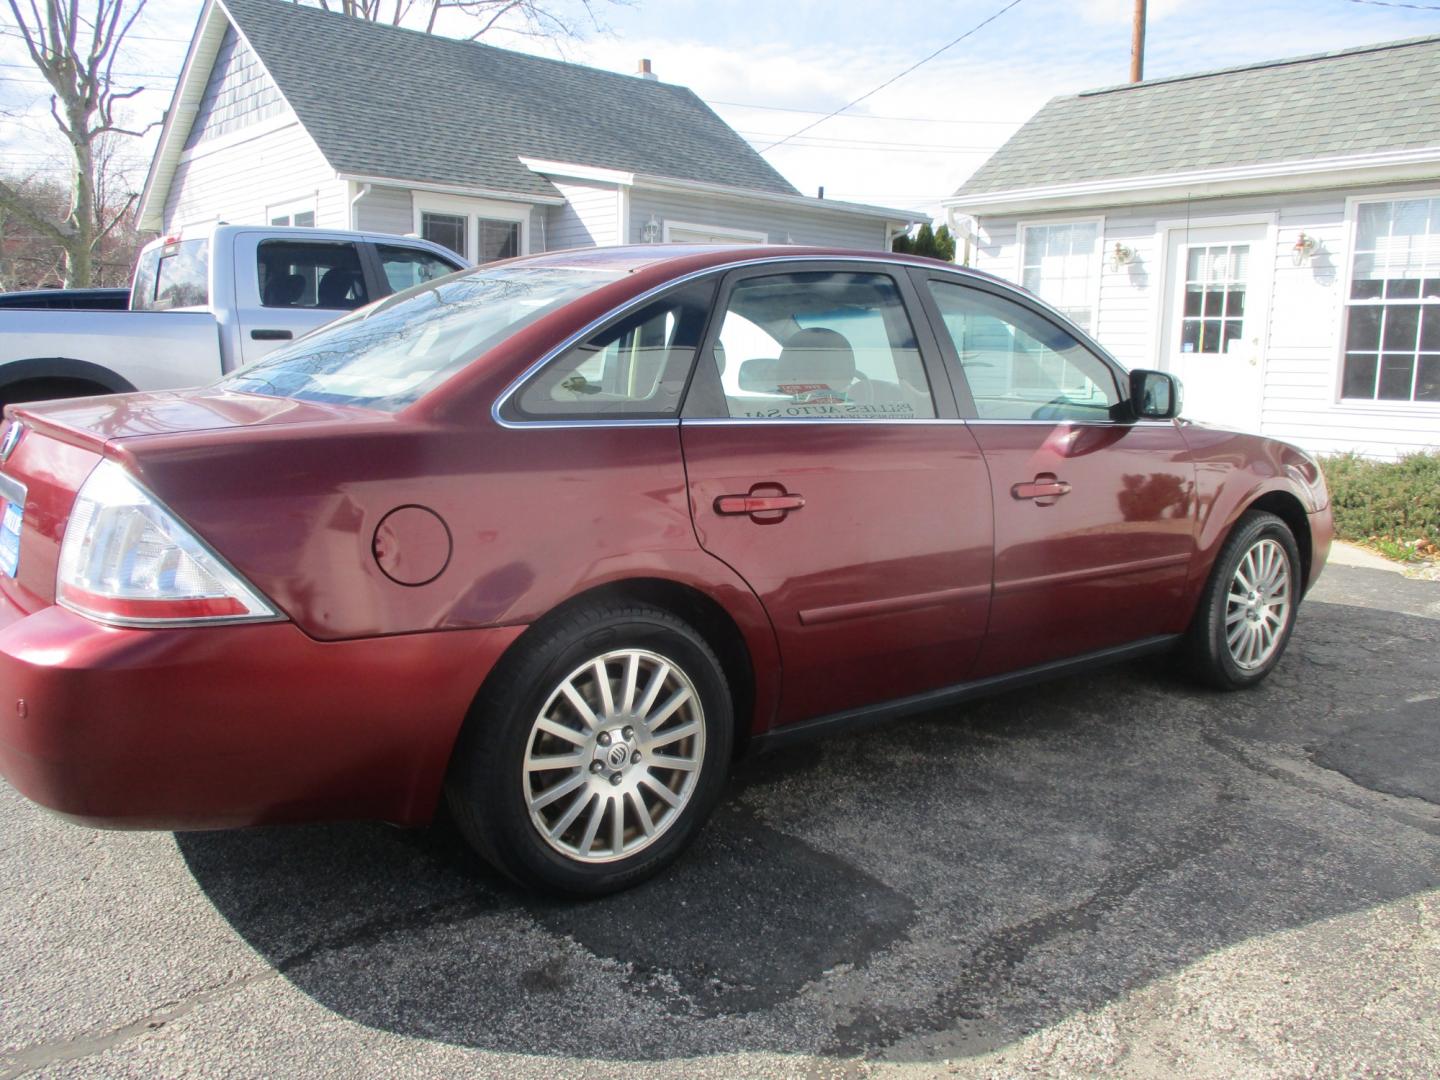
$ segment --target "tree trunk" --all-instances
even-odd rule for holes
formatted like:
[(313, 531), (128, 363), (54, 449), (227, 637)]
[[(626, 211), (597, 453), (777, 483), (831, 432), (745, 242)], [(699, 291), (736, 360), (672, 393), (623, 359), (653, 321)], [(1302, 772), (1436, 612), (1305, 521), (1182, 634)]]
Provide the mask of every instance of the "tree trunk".
[[(66, 288), (87, 288), (94, 284), (93, 249), (97, 231), (95, 197), (95, 170), (92, 144), (88, 139), (71, 137), (71, 142), (75, 160), (75, 174), (70, 212), (67, 222), (69, 236), (64, 245), (66, 255), (64, 281)], [(89, 131), (89, 117), (82, 107), (67, 109), (67, 120), (71, 132)]]

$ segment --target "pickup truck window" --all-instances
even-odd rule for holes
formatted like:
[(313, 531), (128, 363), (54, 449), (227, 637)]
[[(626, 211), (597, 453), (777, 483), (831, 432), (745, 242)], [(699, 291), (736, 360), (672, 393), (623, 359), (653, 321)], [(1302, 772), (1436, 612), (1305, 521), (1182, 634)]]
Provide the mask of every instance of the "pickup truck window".
[(377, 245), (377, 250), (385, 277), (391, 289), (398, 292), (455, 272), (458, 267), (428, 252), (413, 249), (383, 245)]
[(210, 245), (208, 240), (192, 240), (150, 249), (142, 255), (137, 266), (132, 305), (134, 310), (163, 310), (207, 305), (209, 301), (209, 267)]
[(341, 319), (240, 370), (216, 384), (235, 391), (306, 400), (366, 406), (394, 412), (415, 402), (425, 393), (529, 323), (624, 276), (622, 271), (558, 266), (510, 267), (461, 274), (387, 299)]
[(369, 301), (357, 250), (355, 244), (266, 240), (258, 244), (257, 255), (259, 285), (263, 307), (313, 308), (351, 310)]

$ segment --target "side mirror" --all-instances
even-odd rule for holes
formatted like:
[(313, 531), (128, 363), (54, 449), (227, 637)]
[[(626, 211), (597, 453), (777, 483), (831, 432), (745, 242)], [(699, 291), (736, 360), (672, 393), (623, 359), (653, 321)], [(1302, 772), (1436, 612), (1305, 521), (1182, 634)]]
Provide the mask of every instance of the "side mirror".
[(1180, 414), (1183, 396), (1182, 386), (1179, 379), (1168, 373), (1151, 370), (1138, 369), (1130, 372), (1130, 400), (1135, 419), (1173, 419)]

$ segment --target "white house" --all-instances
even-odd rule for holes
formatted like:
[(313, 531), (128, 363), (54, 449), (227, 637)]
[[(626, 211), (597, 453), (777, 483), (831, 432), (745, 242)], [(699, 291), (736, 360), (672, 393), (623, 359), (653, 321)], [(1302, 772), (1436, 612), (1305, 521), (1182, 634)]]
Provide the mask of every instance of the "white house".
[(479, 261), (568, 247), (671, 240), (798, 243), (887, 250), (892, 236), (928, 215), (804, 197), (694, 94), (684, 87), (662, 83), (646, 70), (631, 76), (387, 26), (278, 0), (207, 0), (192, 38), (139, 206), (140, 227), (168, 231), (215, 220), (416, 233)]
[(1284, 438), (1319, 453), (1355, 450), (1378, 458), (1440, 447), (1440, 35), (1097, 90), (1052, 100), (944, 203), (963, 235), (968, 217), (972, 265), (1022, 283), (1079, 321), (1128, 365), (1169, 369), (1185, 383), (1186, 415)]

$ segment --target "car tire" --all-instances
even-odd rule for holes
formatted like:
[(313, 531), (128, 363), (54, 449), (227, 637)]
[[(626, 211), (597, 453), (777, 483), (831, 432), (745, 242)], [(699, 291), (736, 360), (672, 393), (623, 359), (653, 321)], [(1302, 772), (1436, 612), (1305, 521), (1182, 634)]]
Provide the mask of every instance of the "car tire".
[(659, 872), (682, 852), (714, 809), (728, 773), (733, 737), (733, 702), (720, 662), (701, 634), (674, 614), (646, 605), (622, 603), (585, 607), (536, 626), (500, 664), (478, 696), (456, 748), (446, 786), (447, 806), (464, 837), (486, 860), (521, 885), (571, 897), (596, 897), (627, 888)]
[(1303, 587), (1299, 550), (1290, 528), (1280, 517), (1264, 511), (1251, 511), (1242, 516), (1221, 548), (1188, 632), (1185, 650), (1191, 671), (1204, 682), (1222, 689), (1243, 689), (1260, 683), (1278, 663), (1291, 636)]

